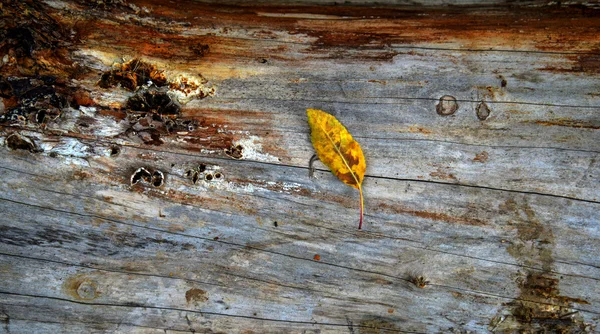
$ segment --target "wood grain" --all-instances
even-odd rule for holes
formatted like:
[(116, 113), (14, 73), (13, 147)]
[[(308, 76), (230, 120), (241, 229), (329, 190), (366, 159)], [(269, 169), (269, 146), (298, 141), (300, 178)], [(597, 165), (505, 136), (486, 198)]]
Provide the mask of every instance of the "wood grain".
[[(92, 332), (129, 333), (377, 333), (595, 331), (599, 320), (600, 186), (600, 61), (600, 12), (593, 6), (564, 6), (525, 2), (517, 10), (494, 0), (484, 6), (386, 6), (264, 4), (137, 1), (100, 3), (85, 1), (6, 2), (1, 8), (3, 17), (0, 76), (0, 182), (0, 333), (69, 333)], [(364, 183), (365, 229), (356, 231), (358, 194), (317, 163), (316, 179), (308, 178), (308, 160), (313, 154), (304, 110), (317, 107), (335, 115), (361, 144), (368, 166)], [(140, 168), (165, 175), (159, 187), (143, 179), (132, 185), (132, 175)], [(443, 95), (453, 96), (458, 107), (451, 115), (439, 115), (437, 107)]]

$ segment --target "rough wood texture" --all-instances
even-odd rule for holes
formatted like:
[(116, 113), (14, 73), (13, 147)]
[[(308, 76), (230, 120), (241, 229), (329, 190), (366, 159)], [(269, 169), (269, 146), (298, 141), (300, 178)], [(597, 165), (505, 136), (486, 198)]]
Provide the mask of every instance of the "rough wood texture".
[[(15, 1), (2, 1), (0, 91), (0, 181), (0, 333), (72, 333), (95, 332), (134, 333), (274, 333), (593, 332), (600, 321), (600, 10), (588, 5), (564, 6), (527, 2), (517, 9), (492, 0), (493, 6), (463, 7), (301, 5), (237, 5), (149, 0), (117, 1)], [(368, 164), (364, 185), (366, 214), (364, 230), (357, 231), (358, 194), (317, 163), (316, 180), (308, 177), (308, 161), (314, 152), (309, 140), (305, 108), (320, 108), (337, 116), (361, 144)]]

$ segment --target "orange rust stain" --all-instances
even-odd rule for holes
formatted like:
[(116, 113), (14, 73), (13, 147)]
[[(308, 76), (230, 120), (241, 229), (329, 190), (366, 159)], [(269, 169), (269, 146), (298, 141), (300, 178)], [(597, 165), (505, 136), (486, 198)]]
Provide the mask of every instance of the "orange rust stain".
[(62, 286), (65, 293), (78, 300), (92, 300), (96, 298), (100, 295), (97, 284), (90, 276), (89, 274), (77, 274), (66, 279)]
[(73, 172), (73, 178), (76, 180), (81, 180), (86, 179), (93, 176), (92, 174), (83, 170), (79, 169), (78, 169)]
[(390, 314), (394, 313), (394, 309), (390, 308), (389, 308), (387, 312)]
[(535, 124), (547, 126), (559, 126), (577, 128), (596, 129), (600, 129), (600, 123), (597, 124), (589, 122), (573, 120), (568, 118), (559, 118), (546, 121), (535, 121)]
[(319, 254), (315, 254), (313, 258), (315, 261), (320, 261), (321, 259), (320, 255)]
[(560, 73), (579, 73), (595, 75), (596, 74), (600, 74), (600, 49), (594, 49), (590, 53), (575, 55), (570, 55), (565, 57), (568, 63), (564, 63), (562, 67), (550, 66), (546, 66), (539, 69), (542, 71), (546, 71)]
[(479, 94), (479, 98), (485, 100), (496, 100), (497, 95), (498, 96), (504, 96), (505, 92), (503, 88), (499, 86), (476, 86), (475, 89), (478, 90)]
[(378, 83), (382, 85), (387, 85), (387, 81), (383, 80), (379, 80), (371, 79), (373, 80), (368, 80), (368, 82), (373, 83)]
[(403, 206), (393, 205), (394, 206), (384, 203), (378, 204), (378, 208), (384, 211), (391, 212), (397, 214), (407, 214), (418, 217), (432, 220), (471, 226), (484, 226), (488, 224), (486, 222), (476, 218), (460, 217), (451, 216), (443, 213), (425, 211), (413, 210), (402, 207)]
[(234, 141), (240, 137), (239, 132), (243, 131), (250, 133), (246, 136), (254, 135), (263, 139), (262, 146), (263, 152), (278, 157), (284, 161), (289, 161), (290, 157), (286, 150), (281, 146), (282, 135), (275, 131), (275, 125), (276, 121), (272, 113), (249, 110), (237, 110), (215, 109), (193, 108), (183, 108), (181, 120), (192, 120), (198, 123), (196, 129), (185, 134), (181, 134), (181, 139), (189, 145), (184, 145), (185, 149), (196, 151), (203, 149), (216, 150), (224, 152), (232, 147)]
[[(159, 18), (176, 22), (189, 21), (189, 27), (171, 26), (175, 33), (159, 31), (150, 24), (139, 25), (135, 20), (121, 22), (116, 18), (90, 19), (75, 25), (79, 40), (89, 48), (110, 49), (104, 41), (111, 40), (111, 45), (121, 45), (120, 52), (145, 55), (162, 58), (215, 63), (219, 62), (228, 63), (239, 61), (240, 57), (254, 58), (268, 47), (274, 49), (273, 42), (283, 33), (296, 42), (306, 43), (306, 57), (324, 57), (381, 61), (390, 60), (399, 53), (389, 47), (395, 45), (457, 45), (464, 48), (475, 49), (502, 48), (553, 51), (590, 51), (589, 47), (600, 44), (598, 10), (564, 6), (547, 6), (539, 8), (520, 7), (518, 11), (509, 6), (492, 6), (483, 11), (478, 7), (436, 8), (336, 6), (227, 5), (203, 6), (193, 3), (168, 3), (157, 0), (137, 0), (135, 5), (154, 9), (143, 19)], [(190, 28), (220, 29), (219, 36), (179, 36), (178, 32)], [(581, 57), (579, 62), (584, 70), (596, 71), (597, 57)], [(269, 58), (297, 60), (297, 57), (286, 56), (287, 50), (269, 51)], [(309, 15), (325, 15), (355, 18), (350, 20), (312, 20)], [(59, 10), (48, 10), (54, 17), (67, 23), (70, 19)], [(231, 37), (230, 30), (249, 31), (246, 39)], [(307, 18), (260, 14), (302, 14)], [(197, 45), (207, 46), (200, 49), (200, 57)]]
[(91, 106), (95, 104), (95, 102), (88, 92), (81, 90), (76, 92), (72, 95), (73, 100), (77, 105), (84, 106)]
[(3, 99), (4, 108), (7, 110), (18, 106), (19, 104), (19, 100), (16, 96), (12, 96), (9, 98), (3, 98), (2, 101)]
[(434, 133), (432, 131), (423, 127), (417, 126), (410, 126), (409, 129), (410, 132), (413, 133), (421, 133), (426, 135)]
[(453, 180), (457, 180), (457, 178), (453, 174), (448, 171), (450, 167), (438, 167), (436, 171), (432, 172), (429, 174), (430, 176), (438, 179)]
[(186, 291), (185, 295), (186, 301), (188, 304), (193, 303), (202, 303), (208, 301), (207, 293), (203, 289), (193, 288)]
[(479, 153), (478, 153), (473, 160), (473, 161), (477, 162), (484, 163), (488, 160), (489, 156), (488, 152), (487, 151), (483, 151)]

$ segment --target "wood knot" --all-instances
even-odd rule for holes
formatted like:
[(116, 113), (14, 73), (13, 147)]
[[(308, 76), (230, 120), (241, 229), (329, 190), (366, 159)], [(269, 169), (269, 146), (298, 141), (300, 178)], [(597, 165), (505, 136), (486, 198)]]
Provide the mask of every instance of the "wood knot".
[(448, 95), (444, 95), (439, 99), (439, 103), (436, 106), (436, 110), (439, 115), (446, 116), (454, 114), (458, 109), (459, 107), (456, 98), (452, 96)]

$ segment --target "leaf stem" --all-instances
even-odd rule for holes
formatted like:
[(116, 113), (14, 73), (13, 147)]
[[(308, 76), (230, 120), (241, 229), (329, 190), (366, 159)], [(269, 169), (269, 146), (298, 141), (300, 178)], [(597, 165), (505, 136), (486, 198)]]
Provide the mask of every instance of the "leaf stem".
[(358, 229), (360, 230), (362, 228), (364, 211), (364, 204), (362, 188), (359, 184), (359, 186), (360, 202), (360, 218), (359, 225)]

